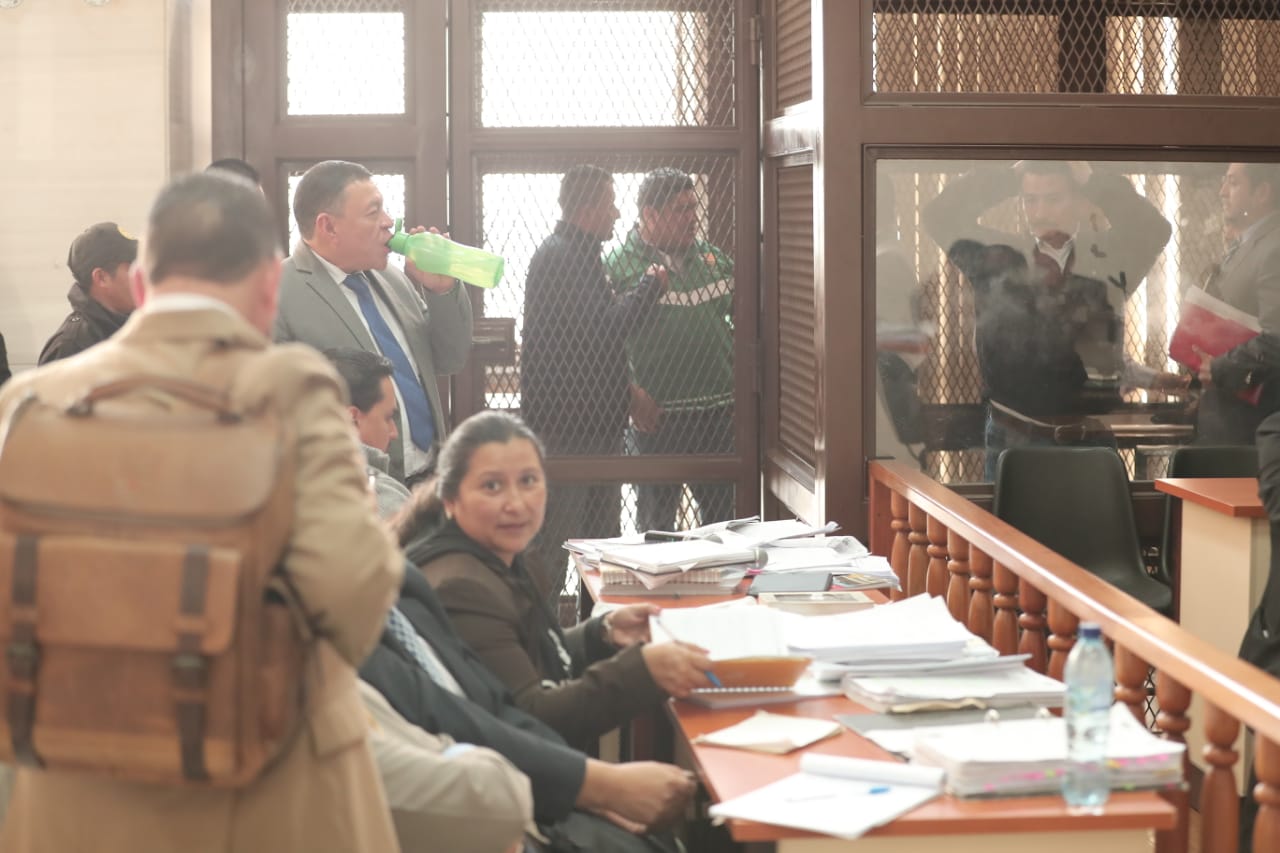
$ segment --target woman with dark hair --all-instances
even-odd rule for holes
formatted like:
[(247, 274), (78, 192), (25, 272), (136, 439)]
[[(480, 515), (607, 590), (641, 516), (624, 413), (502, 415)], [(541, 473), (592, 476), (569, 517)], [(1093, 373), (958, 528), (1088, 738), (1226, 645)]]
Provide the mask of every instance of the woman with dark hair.
[(491, 410), (469, 418), (451, 434), (439, 453), (435, 480), (423, 484), (392, 524), (409, 559), (422, 570), (443, 603), (459, 635), (511, 691), (518, 706), (549, 725), (574, 746), (582, 747), (668, 696), (686, 696), (692, 688), (710, 686), (705, 674), (711, 664), (703, 650), (676, 642), (649, 646), (649, 616), (658, 610), (646, 604), (623, 607), (564, 631), (523, 564), (522, 554), (542, 525), (546, 499), (542, 445), (522, 420)]

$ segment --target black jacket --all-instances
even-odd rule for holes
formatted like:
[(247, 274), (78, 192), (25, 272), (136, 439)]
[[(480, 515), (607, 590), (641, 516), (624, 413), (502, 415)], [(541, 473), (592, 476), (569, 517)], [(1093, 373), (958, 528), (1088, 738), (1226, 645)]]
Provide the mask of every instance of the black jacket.
[(615, 292), (607, 279), (601, 257), (601, 240), (562, 220), (534, 254), (526, 280), (520, 370), (522, 416), (555, 453), (609, 453), (613, 442), (620, 442), (626, 425), (629, 402), (628, 371), (623, 340), (658, 298), (661, 283), (654, 277), (646, 277), (640, 286), (621, 295)]
[[(1218, 445), (1232, 444), (1243, 445), (1253, 444), (1263, 419), (1280, 409), (1280, 335), (1265, 332), (1211, 361), (1212, 384), (1203, 390), (1196, 426), (1198, 443)], [(1256, 394), (1256, 402), (1245, 401), (1240, 395)]]
[(41, 365), (76, 354), (112, 336), (129, 317), (111, 311), (92, 298), (77, 284), (72, 284), (68, 294), (68, 300), (73, 309), (58, 329), (46, 343), (38, 358), (38, 364)]
[(1079, 348), (1104, 349), (1120, 347), (1118, 320), (1106, 299), (1106, 285), (1099, 280), (1067, 272), (1055, 285), (1047, 286), (1039, 269), (1033, 270), (1021, 251), (1006, 245), (986, 245), (961, 239), (949, 249), (949, 258), (966, 275), (974, 290), (978, 363), (986, 396), (1029, 416), (1076, 415), (1089, 409), (1082, 396), (1088, 378)]
[(1259, 458), (1259, 494), (1269, 516), (1272, 546), (1270, 570), (1267, 583), (1258, 606), (1253, 613), (1238, 655), (1273, 675), (1280, 676), (1280, 413), (1275, 413), (1263, 420), (1257, 432), (1257, 443)]
[(380, 691), (405, 719), (429, 732), (446, 734), (459, 741), (495, 749), (531, 779), (536, 815), (540, 821), (557, 821), (571, 812), (584, 780), (587, 760), (583, 754), (568, 747), (554, 731), (513, 705), (509, 694), (458, 638), (437, 598), (422, 573), (407, 565), (398, 607), (458, 681), (469, 699), (462, 699), (436, 685), (386, 630), (378, 646), (360, 669), (360, 677)]

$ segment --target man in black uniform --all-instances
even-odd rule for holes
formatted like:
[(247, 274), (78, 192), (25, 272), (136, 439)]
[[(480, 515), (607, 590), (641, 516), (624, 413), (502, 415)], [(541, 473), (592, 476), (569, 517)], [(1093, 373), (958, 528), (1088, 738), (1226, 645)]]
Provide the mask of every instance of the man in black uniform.
[(76, 354), (110, 337), (121, 327), (135, 306), (129, 284), (129, 270), (137, 255), (139, 241), (124, 233), (115, 222), (103, 222), (92, 226), (76, 238), (70, 249), (67, 263), (75, 281), (67, 294), (72, 311), (42, 349), (37, 363), (41, 365)]
[[(549, 455), (615, 455), (621, 452), (630, 398), (624, 339), (662, 295), (666, 280), (664, 272), (653, 266), (638, 287), (619, 295), (607, 279), (601, 256), (601, 243), (612, 236), (618, 215), (612, 174), (594, 165), (577, 165), (566, 172), (558, 195), (563, 217), (534, 254), (526, 281), (521, 360), (521, 415), (545, 443)], [(555, 596), (567, 559), (561, 545), (565, 537), (605, 537), (618, 535), (620, 512), (620, 486), (552, 483), (543, 529), (534, 544), (534, 567), (546, 577)]]

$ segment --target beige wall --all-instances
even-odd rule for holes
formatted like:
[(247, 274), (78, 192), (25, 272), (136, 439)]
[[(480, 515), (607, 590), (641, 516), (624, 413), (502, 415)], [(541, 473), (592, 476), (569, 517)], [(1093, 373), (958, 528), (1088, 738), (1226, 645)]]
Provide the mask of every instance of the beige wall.
[[(69, 242), (89, 223), (112, 219), (134, 234), (141, 231), (149, 202), (175, 166), (208, 162), (208, 0), (114, 0), (99, 9), (78, 0), (27, 0), (15, 9), (0, 9), (0, 220), (0, 330), (7, 343), (11, 365), (17, 370), (32, 366), (41, 347), (69, 309), (64, 298), (71, 281), (65, 263)], [(191, 72), (177, 73), (189, 60)]]

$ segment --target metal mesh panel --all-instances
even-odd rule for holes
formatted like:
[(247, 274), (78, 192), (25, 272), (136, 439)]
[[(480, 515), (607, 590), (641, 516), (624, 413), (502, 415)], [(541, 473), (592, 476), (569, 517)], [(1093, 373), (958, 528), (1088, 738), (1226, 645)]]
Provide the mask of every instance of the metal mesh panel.
[[(584, 160), (611, 172), (620, 219), (603, 246), (603, 256), (616, 258), (608, 271), (590, 269), (595, 250), (556, 254), (546, 279), (552, 285), (536, 295), (545, 371), (558, 376), (546, 417), (538, 418), (541, 431), (571, 439), (555, 443), (554, 454), (596, 454), (621, 452), (621, 434), (611, 446), (590, 441), (571, 421), (584, 398), (600, 399), (602, 383), (615, 382), (583, 336), (612, 334), (603, 316), (584, 316), (585, 307), (568, 287), (555, 287), (556, 279), (611, 274), (617, 297), (597, 299), (596, 310), (615, 310), (643, 276), (649, 262), (662, 263), (661, 254), (637, 253), (633, 228), (638, 219), (637, 195), (646, 173), (661, 166), (690, 174), (694, 190), (697, 243), (686, 252), (670, 254), (672, 264), (681, 263), (682, 273), (672, 272), (671, 293), (661, 298), (672, 304), (646, 306), (640, 298), (621, 321), (633, 367), (639, 357), (661, 381), (692, 372), (702, 379), (693, 385), (677, 383), (673, 390), (702, 390), (732, 397), (731, 307), (732, 281), (722, 274), (735, 255), (735, 158), (724, 156), (674, 157), (613, 153), (599, 156), (543, 155), (484, 157), (477, 164), (479, 230), (484, 247), (505, 257), (507, 273), (501, 288), (485, 293), (485, 315), (517, 317), (517, 339), (524, 350), (526, 312), (530, 310), (525, 287), (534, 253), (552, 234), (560, 215), (558, 196), (565, 168)], [(487, 379), (488, 407), (521, 409), (519, 369), (491, 368)], [(732, 435), (714, 450), (692, 433), (701, 426), (689, 421), (666, 452), (687, 453), (732, 452)], [(679, 291), (690, 295), (686, 303), (705, 295), (712, 299), (700, 305), (682, 304)], [(688, 311), (699, 315), (692, 325), (679, 315)], [(710, 328), (714, 336), (691, 336), (689, 332)], [(678, 407), (684, 397), (668, 401)]]
[(478, 49), (474, 90), (477, 121), (483, 127), (633, 126), (722, 127), (735, 125), (736, 14), (733, 0), (672, 3), (668, 0), (599, 0), (595, 2), (478, 0), (473, 3), (474, 36)]
[[(925, 331), (929, 342), (916, 367), (920, 401), (927, 407), (978, 406), (983, 390), (974, 341), (975, 325), (973, 289), (925, 231), (924, 211), (950, 181), (968, 172), (971, 164), (957, 161), (881, 161), (877, 193), (890, 193), (896, 212), (897, 251), (907, 260), (916, 280), (905, 285), (877, 274), (877, 324), (895, 319)], [(1104, 165), (1124, 177), (1172, 226), (1172, 235), (1139, 286), (1124, 304), (1124, 352), (1130, 363), (1175, 373), (1179, 367), (1168, 358), (1169, 339), (1177, 322), (1181, 296), (1187, 287), (1202, 285), (1224, 252), (1222, 210), (1219, 189), (1225, 165), (1220, 163), (1117, 163)], [(946, 483), (982, 479), (981, 432), (971, 450), (950, 446), (925, 453), (923, 463), (926, 472)], [(1027, 227), (1015, 197), (990, 206), (977, 223), (1013, 235), (1025, 235)], [(1136, 454), (1128, 449), (1121, 454), (1132, 476), (1142, 476), (1151, 470), (1146, 451)], [(1127, 392), (1125, 400), (1132, 403), (1159, 402), (1168, 399), (1159, 392), (1138, 389)], [(1089, 226), (1107, 229), (1115, 226), (1095, 209)], [(881, 425), (877, 434), (877, 452), (885, 452), (888, 428)], [(909, 289), (914, 295), (904, 303), (902, 289)], [(882, 251), (877, 263), (884, 264)]]
[(1280, 96), (1280, 8), (1271, 0), (1171, 0), (1159, 4), (1160, 16), (1122, 14), (1124, 4), (1095, 0), (877, 0), (873, 31), (873, 87), (878, 92), (1031, 94), (1078, 93), (1255, 96)]
[(353, 115), (404, 114), (406, 105), (405, 57), (405, 18), (403, 1), (381, 0), (289, 0), (286, 16), (286, 112), (290, 115)]

